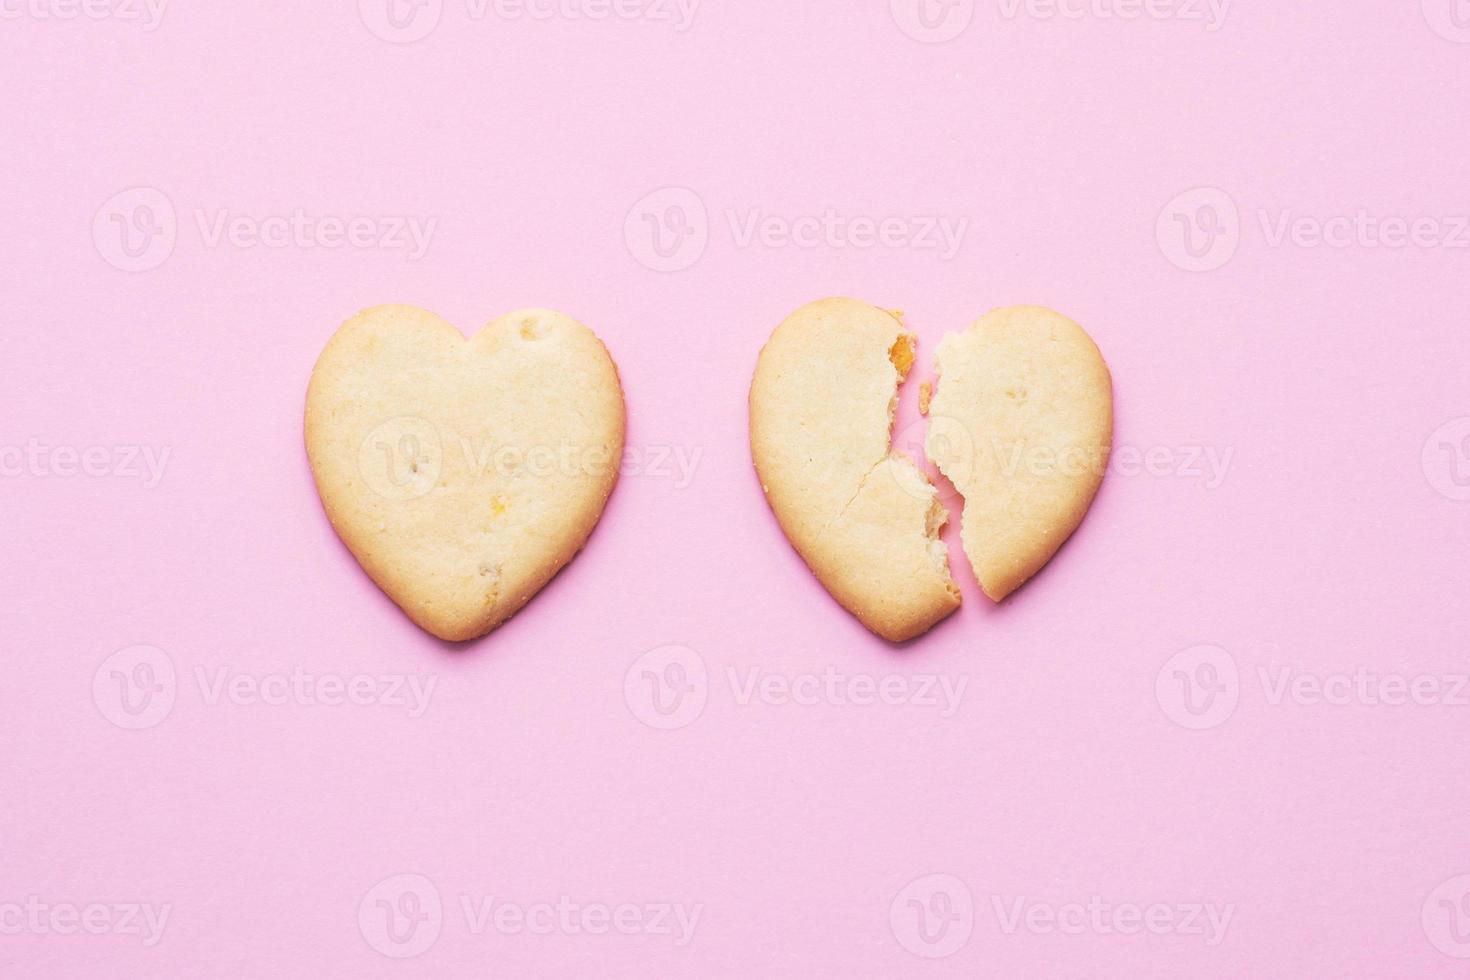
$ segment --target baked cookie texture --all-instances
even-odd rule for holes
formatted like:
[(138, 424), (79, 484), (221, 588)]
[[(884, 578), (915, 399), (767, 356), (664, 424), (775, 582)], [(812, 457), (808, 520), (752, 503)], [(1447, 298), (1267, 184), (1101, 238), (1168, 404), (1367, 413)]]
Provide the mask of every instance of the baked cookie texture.
[(371, 308), (346, 321), (324, 348), (311, 377), (305, 408), (305, 445), (322, 503), (335, 530), (372, 580), (420, 627), (444, 640), (463, 641), (486, 634), (525, 605), (586, 542), (617, 480), (624, 440), (626, 410), (616, 367), (604, 346), (589, 328), (552, 309), (522, 309), (496, 319), (467, 341), (455, 326), (423, 309), (396, 305)]
[(909, 458), (891, 451), (890, 439), (899, 385), (913, 363), (915, 336), (903, 327), (897, 315), (854, 299), (832, 298), (805, 305), (780, 323), (759, 355), (749, 398), (751, 447), (754, 463), (768, 501), (788, 539), (834, 598), (873, 632), (895, 643), (921, 634), (958, 608), (961, 597), (950, 575), (946, 548), (937, 535), (948, 516), (927, 476)]
[(931, 399), (925, 452), (962, 495), (961, 541), (983, 591), (996, 602), (1006, 597), (1043, 567), (1080, 524), (1104, 476), (1112, 438), (1112, 394), (1110, 373), (1095, 343), (1079, 325), (1055, 311), (1037, 306), (1017, 306), (991, 311), (962, 333), (947, 335), (935, 351), (937, 386)]

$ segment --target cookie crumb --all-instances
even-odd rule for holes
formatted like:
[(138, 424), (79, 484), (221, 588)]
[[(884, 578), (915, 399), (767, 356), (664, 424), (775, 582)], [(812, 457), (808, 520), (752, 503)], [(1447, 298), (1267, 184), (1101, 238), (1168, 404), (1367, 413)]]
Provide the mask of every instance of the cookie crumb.
[(900, 379), (904, 378), (915, 361), (915, 340), (912, 335), (902, 334), (895, 341), (889, 351), (889, 358), (898, 372)]

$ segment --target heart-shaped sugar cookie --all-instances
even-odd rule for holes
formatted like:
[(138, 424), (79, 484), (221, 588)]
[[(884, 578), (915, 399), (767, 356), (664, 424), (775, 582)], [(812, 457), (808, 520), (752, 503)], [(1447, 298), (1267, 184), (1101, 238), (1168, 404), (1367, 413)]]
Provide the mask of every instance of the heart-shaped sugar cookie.
[(1082, 521), (1103, 478), (1112, 439), (1112, 401), (1110, 373), (1096, 345), (1077, 323), (1056, 312), (1034, 305), (993, 310), (964, 332), (944, 337), (935, 355), (937, 386), (930, 402), (926, 453), (965, 498), (960, 522), (962, 544), (984, 593), (999, 602), (1045, 565)]
[(914, 338), (893, 314), (856, 300), (837, 298), (814, 302), (796, 311), (777, 327), (760, 354), (750, 393), (750, 434), (753, 459), (768, 501), (789, 540), (830, 593), (873, 632), (895, 642), (920, 634), (959, 607), (960, 595), (949, 574), (946, 548), (936, 535), (948, 516), (927, 478), (909, 458), (890, 451), (890, 437), (899, 384), (914, 361)]
[(331, 524), (370, 577), (422, 628), (445, 640), (467, 640), (487, 633), (523, 606), (582, 547), (597, 522), (616, 481), (623, 447), (625, 412), (617, 371), (604, 346), (586, 326), (545, 308), (521, 310), (495, 320), (469, 340), (444, 319), (410, 306), (383, 306), (364, 311), (343, 325), (325, 347), (312, 374), (305, 411), (306, 447), (318, 490)]

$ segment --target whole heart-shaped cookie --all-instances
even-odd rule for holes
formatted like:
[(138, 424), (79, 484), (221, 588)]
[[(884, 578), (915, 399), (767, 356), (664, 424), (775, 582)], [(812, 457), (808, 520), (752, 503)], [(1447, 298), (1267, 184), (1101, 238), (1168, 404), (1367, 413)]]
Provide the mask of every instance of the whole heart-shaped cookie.
[(1080, 524), (1103, 478), (1111, 444), (1112, 402), (1110, 373), (1095, 343), (1078, 324), (1049, 308), (1018, 306), (991, 311), (962, 333), (948, 335), (940, 342), (935, 360), (938, 385), (930, 403), (926, 453), (965, 498), (960, 524), (962, 544), (983, 591), (994, 601), (1003, 599), (1043, 567)]
[(455, 327), (432, 313), (406, 305), (367, 309), (343, 325), (324, 348), (311, 377), (305, 412), (305, 444), (319, 494), (334, 529), (373, 581), (419, 626), (444, 640), (461, 641), (484, 635), (522, 607), (585, 544), (618, 478), (626, 414), (617, 371), (605, 347), (587, 327), (555, 311), (528, 308), (500, 317), (467, 341)]
[(914, 360), (914, 338), (893, 314), (853, 299), (833, 298), (803, 306), (779, 325), (761, 352), (750, 392), (750, 435), (753, 460), (769, 504), (789, 540), (827, 590), (868, 628), (888, 640), (901, 641), (922, 633), (959, 607), (960, 595), (949, 573), (946, 547), (936, 536), (948, 516), (926, 476), (910, 459), (889, 449), (899, 385)]

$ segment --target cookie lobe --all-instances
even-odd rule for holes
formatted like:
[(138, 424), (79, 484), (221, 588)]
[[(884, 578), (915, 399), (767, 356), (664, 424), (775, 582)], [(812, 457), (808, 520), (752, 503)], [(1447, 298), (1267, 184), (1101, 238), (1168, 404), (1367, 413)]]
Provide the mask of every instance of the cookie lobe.
[(963, 332), (945, 336), (935, 354), (937, 385), (930, 402), (926, 454), (962, 495), (961, 541), (984, 593), (996, 602), (1006, 597), (1043, 567), (1081, 523), (1103, 478), (1112, 440), (1112, 394), (1110, 373), (1095, 343), (1080, 326), (1060, 313), (1038, 306), (1017, 306), (991, 311)]
[(758, 358), (749, 398), (751, 454), (767, 500), (788, 539), (832, 596), (872, 631), (891, 641), (905, 641), (926, 631), (960, 606), (959, 594), (949, 574), (946, 548), (936, 535), (948, 516), (927, 478), (911, 460), (889, 448), (899, 384), (913, 362), (914, 337), (892, 313), (854, 299), (832, 298), (808, 304), (790, 315), (775, 330)]

